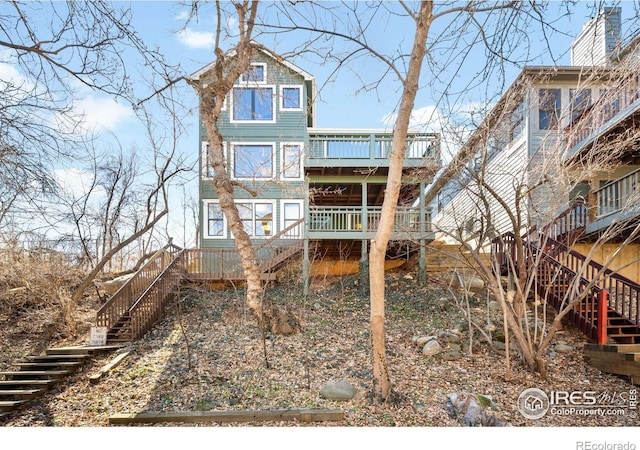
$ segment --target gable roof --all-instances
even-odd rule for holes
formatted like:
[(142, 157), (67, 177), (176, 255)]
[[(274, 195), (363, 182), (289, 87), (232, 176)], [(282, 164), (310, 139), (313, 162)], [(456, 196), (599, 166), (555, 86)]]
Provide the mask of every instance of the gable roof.
[[(257, 50), (269, 58), (283, 65), (303, 77), (305, 81), (314, 81), (315, 77), (294, 64), (262, 46), (258, 46)], [(192, 74), (187, 78), (192, 81), (198, 81), (200, 77), (214, 68), (215, 61), (213, 61)], [(226, 53), (228, 57), (233, 57), (235, 54), (235, 48)]]

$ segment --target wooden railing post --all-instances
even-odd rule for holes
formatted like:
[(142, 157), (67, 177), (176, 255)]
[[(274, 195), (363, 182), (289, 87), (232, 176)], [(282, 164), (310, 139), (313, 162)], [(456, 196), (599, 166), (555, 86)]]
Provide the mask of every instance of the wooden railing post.
[(605, 345), (607, 342), (607, 328), (608, 306), (608, 302), (609, 292), (603, 289), (599, 291), (598, 296), (598, 302), (597, 319), (598, 323), (597, 336), (597, 341), (598, 345)]

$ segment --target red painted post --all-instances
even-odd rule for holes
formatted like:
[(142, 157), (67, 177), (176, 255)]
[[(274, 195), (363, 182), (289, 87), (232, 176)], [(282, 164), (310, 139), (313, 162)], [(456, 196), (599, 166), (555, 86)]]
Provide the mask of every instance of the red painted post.
[(598, 325), (597, 332), (597, 341), (598, 345), (605, 345), (607, 342), (607, 333), (608, 301), (609, 295), (608, 291), (603, 289), (598, 294), (598, 300), (597, 321)]

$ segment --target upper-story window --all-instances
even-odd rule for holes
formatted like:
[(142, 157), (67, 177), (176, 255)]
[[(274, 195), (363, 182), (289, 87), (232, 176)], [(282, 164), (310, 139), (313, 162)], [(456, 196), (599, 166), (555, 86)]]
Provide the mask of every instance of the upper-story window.
[(571, 108), (571, 121), (572, 121), (581, 116), (588, 108), (591, 104), (591, 89), (578, 89), (574, 88), (569, 91), (570, 102)]
[(282, 179), (303, 180), (303, 170), (302, 166), (303, 156), (302, 152), (303, 146), (301, 143), (282, 143), (281, 145), (282, 153), (281, 158), (283, 166), (282, 173)]
[(253, 121), (272, 122), (274, 119), (274, 94), (273, 87), (263, 86), (265, 87), (235, 87), (233, 90), (233, 114), (232, 121), (236, 122)]
[(245, 73), (241, 75), (240, 81), (244, 83), (266, 83), (266, 64), (262, 63), (255, 63), (251, 64)]
[(559, 126), (561, 111), (561, 89), (557, 88), (543, 88), (539, 90), (539, 130), (548, 130), (555, 129)]
[(280, 86), (280, 109), (286, 111), (302, 111), (302, 86)]
[(240, 179), (270, 179), (274, 178), (274, 144), (267, 144), (252, 143), (250, 144), (231, 144), (232, 156), (233, 178)]

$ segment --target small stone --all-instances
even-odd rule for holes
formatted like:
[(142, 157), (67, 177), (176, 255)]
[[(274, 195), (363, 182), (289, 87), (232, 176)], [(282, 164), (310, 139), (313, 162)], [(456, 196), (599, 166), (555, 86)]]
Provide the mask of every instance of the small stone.
[(452, 343), (460, 343), (461, 339), (459, 335), (451, 332), (445, 332), (440, 335), (440, 336), (445, 342)]
[(424, 346), (422, 350), (423, 355), (427, 356), (428, 357), (433, 356), (439, 354), (443, 350), (439, 343), (435, 339), (427, 342)]
[(352, 399), (356, 395), (357, 391), (355, 387), (351, 383), (344, 381), (332, 382), (328, 382), (320, 391), (320, 395), (324, 398), (332, 400), (345, 401)]
[(451, 350), (461, 352), (462, 350), (462, 346), (461, 344), (457, 344), (453, 343), (448, 345)]
[(498, 302), (494, 300), (488, 303), (488, 307), (490, 311), (495, 311), (493, 312), (501, 311), (502, 309), (499, 302)]
[(404, 275), (403, 279), (408, 280), (412, 280), (414, 279), (413, 276), (409, 275), (411, 274), (407, 274), (405, 275)]
[(436, 339), (436, 337), (434, 336), (417, 336), (414, 341), (417, 346), (422, 347), (428, 342)]
[(558, 353), (569, 353), (573, 351), (574, 349), (574, 347), (564, 344), (557, 344), (556, 346), (555, 344), (554, 350)]
[(445, 352), (440, 355), (441, 359), (445, 361), (453, 361), (461, 359), (463, 356), (461, 352), (455, 350), (451, 350)]

